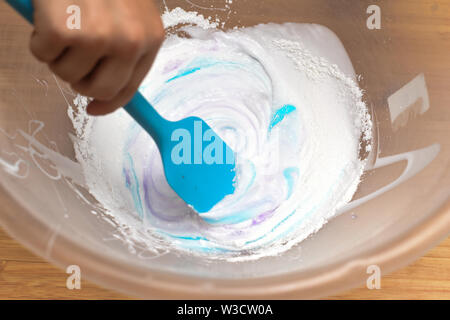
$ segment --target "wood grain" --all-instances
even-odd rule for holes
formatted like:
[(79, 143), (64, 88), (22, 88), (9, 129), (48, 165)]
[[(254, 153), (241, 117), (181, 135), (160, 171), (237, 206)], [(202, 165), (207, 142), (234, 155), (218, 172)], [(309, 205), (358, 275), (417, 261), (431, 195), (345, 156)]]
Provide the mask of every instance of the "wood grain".
[[(68, 276), (64, 271), (53, 266), (30, 252), (8, 236), (5, 232), (0, 229), (0, 299), (127, 299), (131, 298), (116, 292), (102, 288), (82, 279), (81, 290), (70, 290), (66, 288), (66, 280)], [(443, 242), (409, 267), (382, 278), (380, 290), (370, 290), (364, 287), (358, 288), (331, 298), (332, 299), (450, 299), (450, 237)]]
[(68, 276), (64, 271), (57, 268), (30, 252), (17, 242), (9, 237), (4, 231), (0, 229), (0, 299), (107, 299), (126, 299), (127, 297), (118, 293), (104, 289), (86, 281), (82, 281), (81, 290), (69, 290), (66, 286), (66, 281)]

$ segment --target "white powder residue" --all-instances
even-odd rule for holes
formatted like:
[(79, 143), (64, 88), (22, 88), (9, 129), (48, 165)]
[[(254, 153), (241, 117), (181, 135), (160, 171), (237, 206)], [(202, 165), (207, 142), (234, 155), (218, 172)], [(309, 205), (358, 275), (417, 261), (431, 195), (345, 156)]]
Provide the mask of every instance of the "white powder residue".
[(179, 7), (172, 10), (164, 12), (162, 16), (163, 24), (165, 29), (172, 27), (182, 24), (188, 24), (195, 25), (204, 29), (209, 29), (216, 28), (219, 24), (216, 22), (212, 22), (210, 16), (207, 20), (203, 15), (198, 14), (197, 12), (189, 11), (189, 12)]
[(350, 99), (355, 101), (355, 108), (350, 109), (355, 123), (355, 129), (358, 133), (362, 132), (364, 141), (366, 142), (366, 152), (371, 152), (372, 130), (372, 123), (370, 115), (368, 112), (367, 107), (363, 101), (363, 92), (357, 85), (353, 79), (343, 73), (336, 64), (330, 64), (325, 58), (314, 56), (308, 51), (298, 42), (282, 39), (278, 39), (273, 41), (277, 47), (285, 52), (295, 63), (298, 70), (305, 73), (311, 80), (320, 80), (327, 76), (332, 77), (341, 82), (344, 87), (341, 93), (351, 95)]

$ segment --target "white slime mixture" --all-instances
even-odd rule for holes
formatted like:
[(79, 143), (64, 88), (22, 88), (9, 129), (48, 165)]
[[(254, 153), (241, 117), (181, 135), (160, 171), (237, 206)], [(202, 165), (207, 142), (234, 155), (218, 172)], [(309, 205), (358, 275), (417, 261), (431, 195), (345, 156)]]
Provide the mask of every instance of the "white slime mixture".
[[(254, 259), (283, 252), (318, 230), (344, 205), (350, 201), (360, 181), (365, 162), (359, 159), (361, 138), (370, 142), (371, 122), (361, 92), (354, 80), (354, 71), (343, 46), (334, 34), (323, 26), (305, 24), (263, 25), (223, 32), (200, 16), (177, 9), (162, 16), (167, 26), (176, 25), (177, 18), (196, 20), (198, 25), (181, 28), (191, 37), (170, 35), (163, 45), (152, 70), (139, 90), (165, 118), (175, 120), (193, 115), (203, 118), (238, 154), (236, 191), (201, 218), (176, 196), (165, 180), (158, 151), (150, 136), (144, 131), (122, 110), (101, 118), (89, 118), (83, 111), (70, 115), (78, 132), (75, 149), (90, 191), (119, 225), (119, 230), (127, 240), (143, 244), (153, 250), (182, 250), (212, 258), (235, 260)], [(79, 106), (87, 101), (79, 96), (76, 101)]]

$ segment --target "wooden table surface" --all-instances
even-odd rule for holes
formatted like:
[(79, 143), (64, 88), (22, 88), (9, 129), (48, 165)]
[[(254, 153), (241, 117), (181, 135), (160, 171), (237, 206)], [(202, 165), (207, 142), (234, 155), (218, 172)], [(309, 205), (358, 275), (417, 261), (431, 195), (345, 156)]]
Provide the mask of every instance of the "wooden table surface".
[[(66, 285), (67, 274), (49, 263), (33, 254), (7, 235), (4, 231), (0, 229), (0, 299), (129, 299), (130, 297), (100, 287), (86, 281), (82, 281), (80, 290), (67, 290)], [(431, 250), (423, 257), (410, 266), (382, 278), (380, 290), (370, 290), (364, 287), (355, 289), (330, 298), (335, 299), (450, 299), (450, 236), (438, 246)]]

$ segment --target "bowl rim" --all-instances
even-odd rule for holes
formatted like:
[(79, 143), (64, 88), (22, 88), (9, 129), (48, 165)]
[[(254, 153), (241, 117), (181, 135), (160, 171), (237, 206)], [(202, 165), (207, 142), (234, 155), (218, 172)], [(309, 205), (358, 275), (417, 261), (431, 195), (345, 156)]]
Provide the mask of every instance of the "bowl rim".
[[(109, 289), (135, 297), (149, 299), (173, 298), (182, 299), (224, 299), (228, 298), (249, 299), (286, 298), (307, 299), (327, 297), (358, 286), (364, 283), (368, 277), (367, 266), (376, 265), (382, 270), (381, 275), (390, 273), (414, 261), (435, 245), (450, 235), (450, 199), (418, 224), (384, 244), (373, 248), (360, 255), (312, 270), (294, 271), (286, 274), (245, 279), (224, 279), (202, 278), (196, 276), (182, 275), (155, 270), (149, 274), (149, 270), (138, 266), (131, 266), (108, 255), (95, 252), (87, 246), (83, 246), (54, 230), (28, 212), (33, 212), (22, 205), (0, 184), (0, 201), (3, 205), (3, 211), (0, 215), (0, 224), (7, 233), (35, 254), (64, 270), (75, 261), (79, 262), (83, 278)], [(14, 223), (19, 214), (30, 221), (27, 225)], [(124, 267), (129, 268), (127, 273), (121, 272)]]

